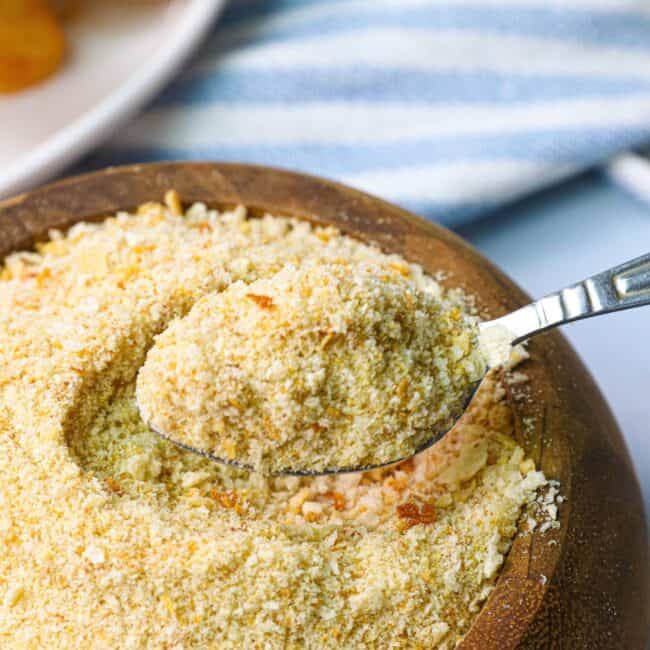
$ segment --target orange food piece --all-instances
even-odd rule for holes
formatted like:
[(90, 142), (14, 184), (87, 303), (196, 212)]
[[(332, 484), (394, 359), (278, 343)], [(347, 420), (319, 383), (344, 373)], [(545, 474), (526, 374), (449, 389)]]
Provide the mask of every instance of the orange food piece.
[(260, 307), (266, 309), (273, 309), (274, 305), (272, 298), (268, 296), (255, 294), (251, 293), (247, 293), (246, 297), (252, 300)]
[(222, 492), (215, 490), (211, 490), (208, 495), (214, 500), (218, 502), (222, 507), (227, 508), (235, 508), (238, 503), (238, 496), (236, 492), (232, 491)]
[(435, 522), (436, 518), (436, 512), (435, 505), (430, 503), (425, 503), (420, 506), (412, 501), (408, 501), (397, 506), (396, 510), (398, 515), (402, 521), (402, 529), (407, 529), (418, 524), (431, 524)]
[(335, 510), (340, 511), (344, 510), (346, 505), (346, 499), (344, 495), (339, 492), (333, 491), (325, 494), (325, 496), (332, 500), (333, 504)]
[(60, 66), (65, 54), (65, 38), (48, 0), (1, 0), (0, 5), (0, 92), (5, 93), (16, 91), (31, 85), (48, 77)]
[(119, 482), (109, 476), (104, 479), (107, 489), (118, 496), (122, 496), (125, 492)]

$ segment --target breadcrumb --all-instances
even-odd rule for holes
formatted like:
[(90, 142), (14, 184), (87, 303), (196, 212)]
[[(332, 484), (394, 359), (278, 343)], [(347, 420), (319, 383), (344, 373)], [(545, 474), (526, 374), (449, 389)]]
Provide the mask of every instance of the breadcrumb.
[(183, 450), (153, 434), (140, 419), (135, 402), (135, 377), (156, 337), (205, 296), (240, 281), (248, 284), (273, 276), (288, 263), (334, 263), (340, 259), (397, 268), (420, 289), (467, 310), (461, 292), (445, 290), (418, 267), (328, 229), (283, 217), (247, 218), (244, 208), (220, 213), (195, 204), (180, 216), (171, 208), (152, 202), (131, 215), (122, 213), (96, 224), (79, 223), (64, 234), (56, 232), (35, 251), (8, 256), (0, 280), (0, 591), (0, 645), (4, 648), (377, 648), (452, 647), (461, 640), (493, 586), (524, 507), (534, 502), (545, 477), (525, 463), (524, 453), (512, 439), (512, 420), (502, 390), (492, 382), (478, 395), (471, 412), (434, 448), (399, 466), (367, 473), (315, 478), (270, 478), (225, 467)]

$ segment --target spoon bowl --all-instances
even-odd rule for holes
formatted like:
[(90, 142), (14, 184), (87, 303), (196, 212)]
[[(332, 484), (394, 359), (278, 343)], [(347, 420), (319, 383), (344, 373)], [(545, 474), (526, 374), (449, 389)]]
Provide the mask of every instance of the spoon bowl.
[[(268, 476), (308, 476), (312, 477), (339, 474), (362, 472), (385, 468), (401, 463), (433, 446), (448, 433), (469, 406), (484, 379), (483, 378), (470, 384), (460, 406), (460, 412), (455, 418), (452, 427), (433, 433), (426, 441), (416, 447), (412, 454), (383, 463), (357, 466), (335, 467), (315, 470), (287, 468), (268, 472)], [(246, 471), (258, 471), (252, 465), (233, 459), (225, 459), (207, 451), (186, 444), (171, 436), (143, 418), (148, 428), (162, 438), (187, 451), (195, 453), (212, 461)], [(136, 396), (136, 402), (139, 412), (142, 413)]]

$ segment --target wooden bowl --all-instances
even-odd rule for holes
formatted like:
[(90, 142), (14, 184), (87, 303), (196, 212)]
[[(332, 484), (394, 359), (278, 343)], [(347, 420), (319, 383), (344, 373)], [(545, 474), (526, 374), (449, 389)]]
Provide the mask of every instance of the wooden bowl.
[[(560, 508), (561, 529), (517, 537), (494, 589), (460, 647), (467, 649), (546, 648), (644, 648), (649, 628), (649, 573), (648, 540), (639, 488), (625, 447), (615, 421), (589, 374), (561, 335), (555, 331), (535, 339), (530, 345), (531, 359), (525, 366), (534, 400), (514, 403), (517, 439), (548, 477), (558, 479), (567, 501)], [(241, 203), (256, 211), (286, 214), (335, 225), (345, 233), (378, 244), (382, 249), (398, 253), (432, 272), (443, 270), (449, 274), (449, 282), (476, 296), (481, 311), (494, 318), (526, 303), (529, 298), (506, 276), (455, 235), (383, 201), (332, 182), (263, 167), (204, 163), (164, 163), (115, 168), (59, 182), (0, 203), (0, 259), (13, 250), (32, 248), (35, 241), (46, 238), (49, 228), (65, 228), (81, 220), (96, 220), (122, 209), (131, 209), (144, 202), (161, 199), (167, 189), (176, 188), (185, 204), (200, 201), (212, 206), (232, 206)], [(534, 431), (521, 426), (524, 418), (535, 415)]]

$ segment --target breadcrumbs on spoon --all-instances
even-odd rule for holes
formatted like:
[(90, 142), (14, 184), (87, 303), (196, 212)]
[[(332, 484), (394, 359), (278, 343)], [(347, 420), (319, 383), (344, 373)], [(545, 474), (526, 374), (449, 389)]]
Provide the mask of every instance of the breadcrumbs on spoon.
[(462, 411), (473, 383), (484, 375), (485, 363), (477, 345), (474, 322), (452, 302), (423, 291), (392, 267), (367, 262), (353, 263), (287, 265), (273, 277), (231, 284), (225, 291), (210, 293), (198, 301), (186, 317), (175, 322), (158, 337), (137, 377), (137, 399), (141, 414), (151, 427), (174, 441), (221, 459), (233, 460), (263, 472), (308, 471), (375, 466), (410, 457), (429, 440), (449, 429)]

